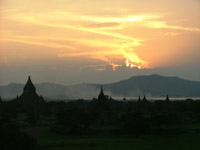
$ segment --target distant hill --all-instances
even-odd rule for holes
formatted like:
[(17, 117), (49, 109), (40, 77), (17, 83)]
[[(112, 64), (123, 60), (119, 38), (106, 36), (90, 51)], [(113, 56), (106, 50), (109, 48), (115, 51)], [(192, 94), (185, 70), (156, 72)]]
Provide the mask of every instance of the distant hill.
[[(132, 97), (140, 95), (155, 96), (166, 96), (167, 94), (174, 97), (200, 97), (200, 82), (194, 81), (185, 80), (177, 77), (168, 77), (157, 75), (148, 75), (144, 76), (134, 76), (128, 79), (113, 83), (109, 84), (104, 84), (103, 86), (105, 90), (105, 94), (114, 96), (127, 97)], [(67, 86), (51, 83), (42, 83), (40, 84), (35, 84), (38, 94), (42, 94), (44, 97), (51, 98), (77, 99), (82, 98), (86, 99), (90, 99), (98, 96), (100, 89), (100, 84), (91, 84), (87, 83), (75, 85)], [(12, 83), (5, 86), (0, 86), (0, 95), (4, 98), (13, 98), (22, 93), (24, 85), (22, 84)]]
[(200, 82), (194, 81), (185, 80), (177, 77), (168, 77), (157, 75), (147, 75), (145, 76), (134, 76), (129, 79), (110, 84), (106, 84), (106, 88), (112, 91), (112, 94), (122, 96), (133, 96), (144, 95), (155, 96), (166, 96), (167, 94), (174, 97), (199, 97), (200, 95)]

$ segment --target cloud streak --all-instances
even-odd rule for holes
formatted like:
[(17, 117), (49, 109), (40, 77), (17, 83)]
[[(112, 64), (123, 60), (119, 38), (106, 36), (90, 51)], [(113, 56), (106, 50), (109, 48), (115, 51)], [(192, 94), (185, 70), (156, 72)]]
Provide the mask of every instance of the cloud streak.
[[(134, 49), (135, 48), (140, 46), (149, 39), (143, 38), (138, 38), (132, 34), (123, 31), (131, 27), (135, 28), (139, 27), (143, 27), (151, 29), (166, 29), (170, 31), (168, 32), (162, 33), (166, 36), (174, 36), (178, 35), (177, 32), (171, 32), (170, 30), (197, 32), (200, 32), (199, 28), (188, 27), (184, 27), (176, 25), (170, 25), (163, 21), (164, 16), (156, 14), (125, 15), (118, 17), (105, 17), (84, 15), (76, 14), (69, 12), (57, 10), (57, 11), (41, 13), (33, 13), (27, 14), (21, 13), (17, 13), (4, 16), (5, 19), (13, 21), (22, 22), (31, 25), (36, 26), (49, 27), (48, 33), (53, 28), (67, 32), (71, 33), (72, 37), (67, 37), (64, 33), (61, 35), (54, 33), (56, 35), (50, 39), (47, 32), (42, 36), (35, 35), (31, 36), (27, 36), (10, 34), (7, 35), (3, 38), (1, 40), (17, 42), (54, 48), (63, 49), (57, 52), (57, 57), (82, 57), (82, 56), (103, 61), (105, 63), (98, 65), (93, 65), (93, 67), (89, 66), (91, 68), (95, 68), (95, 70), (103, 71), (105, 68), (104, 64), (107, 66), (112, 66), (114, 72), (118, 67), (124, 66), (128, 67), (133, 68), (137, 67), (139, 69), (146, 68), (150, 67), (148, 62), (147, 62), (137, 55)], [(74, 32), (81, 32), (81, 34), (72, 34)], [(101, 68), (97, 68), (100, 66)]]

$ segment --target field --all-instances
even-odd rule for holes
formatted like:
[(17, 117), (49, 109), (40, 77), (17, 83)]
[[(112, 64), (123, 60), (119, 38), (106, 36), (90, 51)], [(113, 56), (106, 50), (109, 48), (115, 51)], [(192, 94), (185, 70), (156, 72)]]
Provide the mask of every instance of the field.
[(134, 150), (132, 149), (141, 150), (199, 150), (200, 145), (199, 138), (200, 140), (200, 135), (199, 135), (183, 134), (185, 135), (165, 136), (167, 135), (159, 136), (143, 136), (138, 138), (134, 137), (126, 137), (124, 136), (120, 137), (116, 136), (96, 137), (57, 137), (41, 138), (38, 142), (36, 148), (36, 150), (86, 150), (119, 150)]
[(101, 129), (102, 133), (97, 135), (73, 136), (65, 136), (54, 134), (47, 129), (49, 128), (28, 128), (24, 130), (33, 136), (38, 140), (36, 146), (34, 150), (92, 150), (131, 150), (187, 150), (199, 150), (200, 144), (199, 140), (200, 138), (200, 133), (199, 131), (200, 127), (199, 123), (187, 126), (181, 126), (178, 130), (182, 127), (181, 133), (169, 134), (148, 135), (144, 135), (137, 137), (134, 135), (129, 134), (127, 135), (116, 134), (112, 132), (112, 128), (110, 127), (96, 127), (97, 130)]

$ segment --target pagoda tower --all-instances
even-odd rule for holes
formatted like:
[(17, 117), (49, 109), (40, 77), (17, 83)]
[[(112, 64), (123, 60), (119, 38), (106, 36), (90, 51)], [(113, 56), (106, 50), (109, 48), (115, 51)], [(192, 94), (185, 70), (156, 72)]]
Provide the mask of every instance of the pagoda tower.
[(167, 94), (165, 101), (168, 102), (170, 102), (169, 97)]
[(44, 103), (44, 100), (42, 96), (40, 96), (36, 93), (36, 89), (34, 85), (31, 80), (31, 78), (29, 75), (28, 80), (24, 87), (23, 92), (16, 100), (21, 103), (26, 104), (39, 104)]
[(139, 95), (138, 99), (138, 102), (141, 102), (141, 97)]
[(145, 94), (142, 100), (142, 102), (147, 102), (147, 101)]
[(104, 94), (102, 84), (101, 87), (100, 94), (98, 96), (98, 102), (106, 102), (106, 95)]

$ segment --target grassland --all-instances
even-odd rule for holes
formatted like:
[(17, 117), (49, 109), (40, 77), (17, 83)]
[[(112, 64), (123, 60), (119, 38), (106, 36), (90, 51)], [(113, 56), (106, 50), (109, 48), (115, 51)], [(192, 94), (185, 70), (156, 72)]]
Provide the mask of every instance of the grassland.
[(200, 135), (188, 134), (183, 134), (181, 135), (175, 135), (165, 136), (167, 135), (160, 136), (162, 135), (156, 136), (144, 136), (136, 138), (137, 137), (127, 136), (116, 136), (88, 137), (53, 137), (43, 138), (39, 139), (35, 150), (199, 150), (200, 146), (200, 141), (199, 143)]

